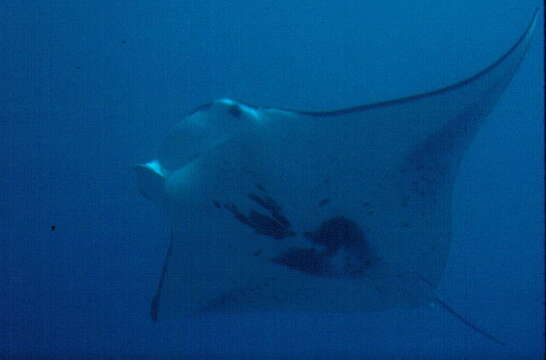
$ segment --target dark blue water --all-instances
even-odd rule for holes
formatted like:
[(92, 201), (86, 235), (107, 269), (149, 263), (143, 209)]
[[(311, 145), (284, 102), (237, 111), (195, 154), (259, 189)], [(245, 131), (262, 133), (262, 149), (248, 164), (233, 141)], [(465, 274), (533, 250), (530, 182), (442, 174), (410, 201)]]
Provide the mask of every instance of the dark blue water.
[(528, 54), (514, 80), (465, 155), (455, 188), (454, 239), (446, 273), (438, 294), (466, 318), (508, 343), (503, 347), (488, 341), (437, 307), (353, 315), (281, 314), (239, 315), (151, 323), (149, 305), (156, 288), (168, 240), (166, 226), (157, 209), (138, 195), (130, 165), (151, 159), (168, 129), (193, 107), (219, 97), (232, 97), (250, 103), (306, 109), (334, 109), (435, 89), (474, 74), (509, 48), (522, 32), (539, 2), (535, 0), (483, 0), (478, 2), (400, 1), (269, 1), (96, 1), (90, 2), (46, 1), (10, 1), (0, 4), (0, 131), (1, 135), (0, 324), (0, 358), (19, 358), (33, 355), (51, 358), (182, 355), (204, 358), (274, 358), (286, 355), (317, 359), (402, 357), (409, 358), (514, 358), (542, 358), (544, 325), (543, 250), (543, 167), (542, 20)]

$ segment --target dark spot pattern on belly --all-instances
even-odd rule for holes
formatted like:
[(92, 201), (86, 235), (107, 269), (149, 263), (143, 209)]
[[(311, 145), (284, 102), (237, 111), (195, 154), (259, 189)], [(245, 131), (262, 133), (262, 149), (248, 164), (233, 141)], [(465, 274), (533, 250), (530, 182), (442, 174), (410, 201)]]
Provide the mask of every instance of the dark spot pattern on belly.
[(272, 259), (273, 263), (281, 264), (295, 270), (318, 276), (355, 277), (362, 276), (377, 260), (364, 235), (357, 223), (343, 216), (337, 216), (323, 221), (317, 229), (303, 234), (315, 247), (303, 248), (290, 248), (280, 253), (280, 255)]
[(280, 207), (273, 207), (268, 209), (271, 216), (263, 214), (254, 210), (251, 210), (249, 215), (246, 215), (241, 212), (235, 204), (225, 204), (224, 208), (231, 212), (234, 217), (240, 222), (254, 229), (257, 233), (277, 239), (280, 239), (295, 235), (295, 234), (290, 228), (290, 224), (286, 218), (278, 213), (280, 211)]
[(261, 196), (261, 197), (253, 193), (248, 193), (248, 198), (252, 200), (261, 206), (265, 209), (271, 211), (278, 211), (280, 210), (280, 206), (270, 197), (266, 195)]
[(275, 263), (284, 265), (295, 270), (296, 270), (314, 275), (324, 276), (332, 272), (331, 271), (327, 256), (312, 248), (291, 248), (277, 257), (276, 257), (271, 260)]
[(342, 216), (337, 216), (323, 222), (318, 229), (312, 232), (305, 233), (305, 236), (314, 243), (320, 245), (325, 246), (328, 251), (333, 252), (337, 251), (340, 247), (350, 247), (355, 245), (364, 241), (364, 237), (362, 232), (356, 223)]
[(270, 197), (265, 195), (261, 197), (255, 194), (251, 193), (247, 195), (248, 197), (269, 212), (273, 218), (280, 223), (285, 227), (290, 227), (291, 225), (287, 218), (282, 215), (281, 207)]
[(256, 188), (261, 191), (263, 192), (267, 192), (264, 186), (260, 184), (256, 184)]

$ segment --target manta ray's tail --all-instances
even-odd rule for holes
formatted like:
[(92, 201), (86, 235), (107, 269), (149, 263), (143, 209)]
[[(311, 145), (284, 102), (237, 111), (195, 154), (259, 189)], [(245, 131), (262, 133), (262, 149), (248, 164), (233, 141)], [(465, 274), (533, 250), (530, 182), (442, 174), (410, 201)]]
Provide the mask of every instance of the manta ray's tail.
[(456, 311), (450, 306), (436, 295), (434, 293), (434, 287), (432, 284), (419, 274), (415, 273), (418, 279), (428, 287), (430, 287), (433, 291), (432, 299), (433, 299), (435, 303), (452, 315), (473, 330), (479, 333), (487, 338), (492, 341), (500, 345), (506, 345), (504, 342), (498, 339), (484, 330), (479, 328), (472, 323)]
[(434, 297), (434, 301), (444, 309), (466, 325), (467, 326), (494, 342), (500, 345), (506, 345), (506, 344), (492, 335), (481, 329), (476, 326), (466, 319), (460, 314), (455, 311), (455, 310), (442, 300), (438, 297)]

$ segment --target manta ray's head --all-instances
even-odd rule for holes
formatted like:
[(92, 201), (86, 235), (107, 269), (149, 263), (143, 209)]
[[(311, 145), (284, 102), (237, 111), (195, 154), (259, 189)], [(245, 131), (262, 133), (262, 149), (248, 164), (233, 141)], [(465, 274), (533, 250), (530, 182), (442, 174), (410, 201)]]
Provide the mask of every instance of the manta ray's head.
[(136, 166), (137, 182), (140, 193), (145, 197), (156, 202), (164, 196), (165, 179), (187, 166), (208, 152), (213, 150), (244, 130), (249, 129), (258, 117), (256, 110), (250, 107), (230, 99), (223, 98), (201, 106), (193, 110), (174, 126), (160, 148), (158, 159), (153, 160), (145, 164)]
[(221, 144), (237, 133), (250, 125), (256, 116), (255, 111), (242, 104), (236, 102), (230, 99), (220, 99), (199, 107), (185, 117), (173, 128), (160, 149), (159, 160), (164, 169), (173, 170), (184, 166), (204, 153)]

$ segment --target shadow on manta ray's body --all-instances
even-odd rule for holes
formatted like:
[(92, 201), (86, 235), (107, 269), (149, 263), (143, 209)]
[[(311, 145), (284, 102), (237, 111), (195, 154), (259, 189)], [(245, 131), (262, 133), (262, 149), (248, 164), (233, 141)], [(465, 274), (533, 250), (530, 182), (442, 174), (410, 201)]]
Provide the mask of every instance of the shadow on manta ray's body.
[(156, 320), (209, 312), (290, 311), (349, 312), (379, 311), (397, 307), (410, 308), (435, 303), (476, 331), (499, 344), (497, 339), (470, 323), (435, 295), (447, 260), (451, 238), (451, 202), (454, 179), (464, 150), (507, 86), (525, 55), (537, 18), (536, 11), (531, 23), (515, 44), (497, 60), (474, 76), (442, 89), (399, 99), (328, 112), (311, 112), (254, 106), (229, 99), (221, 99), (199, 107), (177, 124), (162, 146), (157, 159), (135, 167), (140, 193), (161, 207), (171, 223), (171, 239), (158, 290), (152, 302), (152, 318)]

